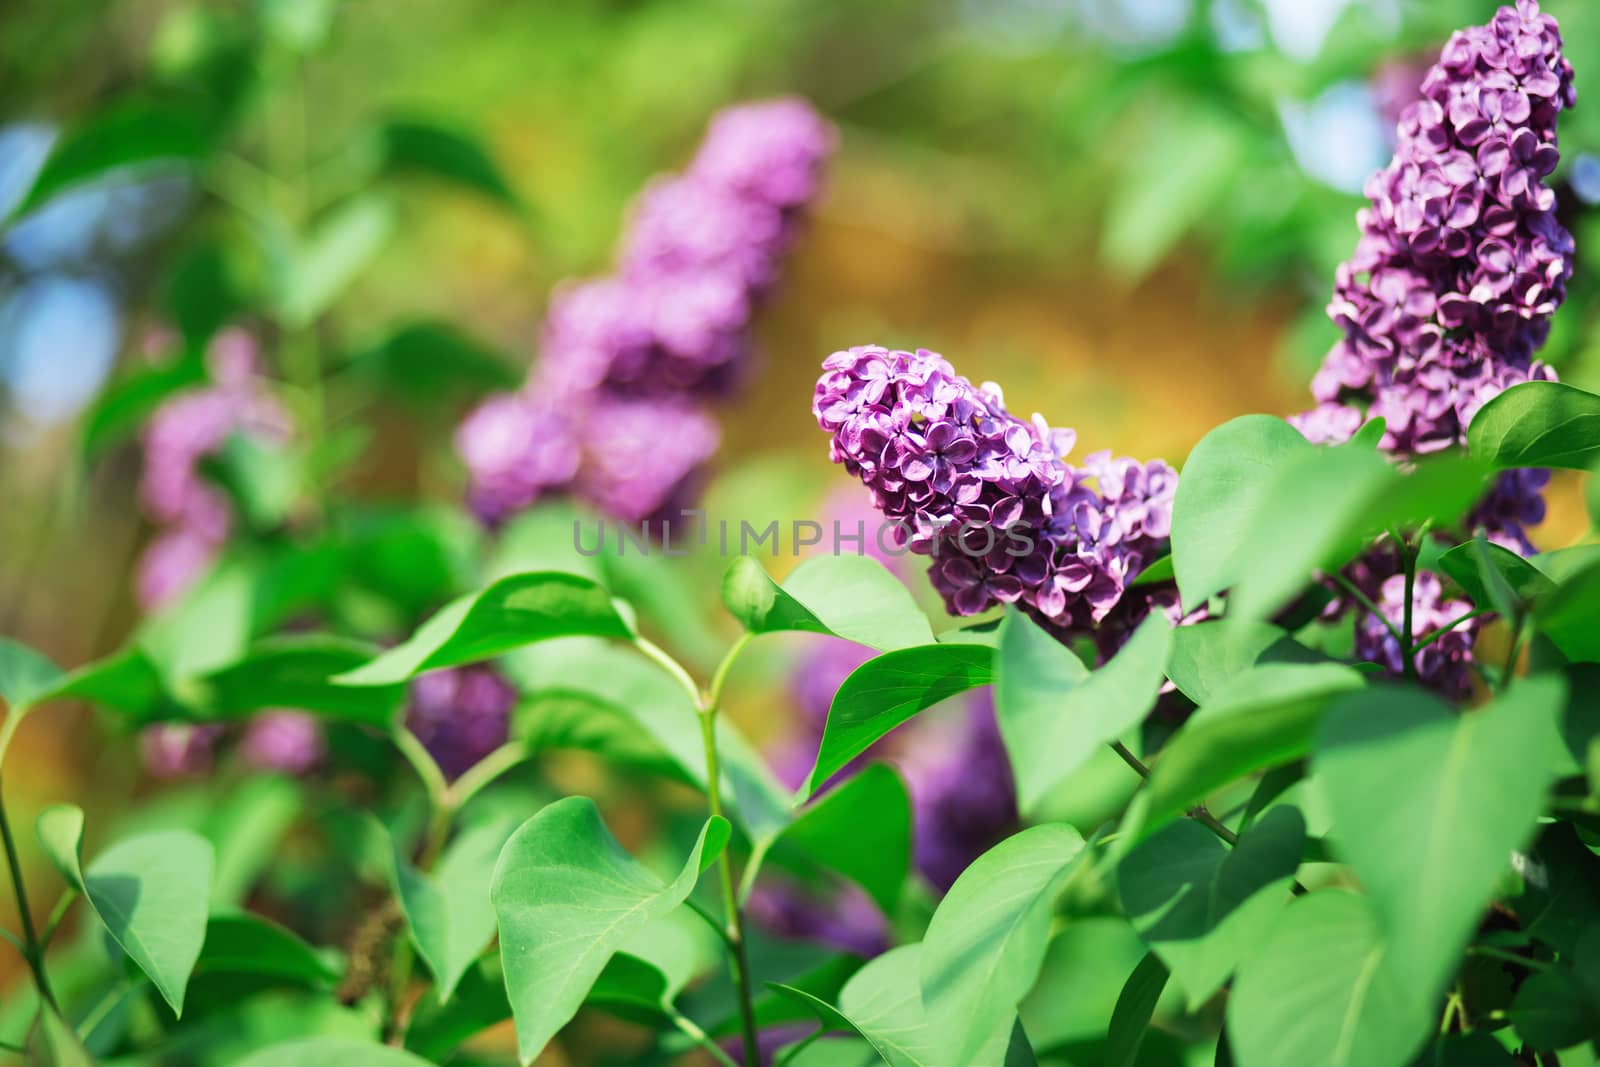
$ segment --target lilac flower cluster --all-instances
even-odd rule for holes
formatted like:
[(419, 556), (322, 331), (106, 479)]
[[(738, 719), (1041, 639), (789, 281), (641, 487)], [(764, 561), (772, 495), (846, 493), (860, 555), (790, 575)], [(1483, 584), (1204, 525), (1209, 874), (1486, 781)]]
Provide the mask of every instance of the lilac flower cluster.
[[(1461, 699), (1470, 693), (1472, 652), (1480, 626), (1476, 618), (1457, 625), (1415, 655), (1417, 680), (1451, 698)], [(1423, 570), (1415, 576), (1412, 594), (1412, 625), (1415, 636), (1423, 637), (1462, 618), (1473, 609), (1468, 601), (1445, 598), (1439, 576)], [(1382, 665), (1391, 675), (1400, 676), (1404, 669), (1401, 647), (1383, 620), (1365, 613), (1356, 628), (1356, 654), (1360, 659)], [(1396, 573), (1383, 581), (1375, 602), (1385, 618), (1399, 626), (1404, 618), (1405, 575)]]
[(915, 553), (931, 556), (930, 577), (952, 613), (970, 616), (1002, 603), (1016, 603), (1058, 634), (1087, 630), (1106, 619), (1143, 568), (1166, 551), (1177, 474), (1160, 460), (1147, 464), (1098, 452), (1077, 469), (1063, 462), (1076, 437), (1071, 430), (1052, 430), (1039, 415), (1026, 423), (1007, 412), (998, 385), (974, 386), (937, 353), (862, 346), (828, 356), (814, 394), (813, 409), (821, 428), (832, 435), (831, 457), (867, 486), (878, 509), (896, 525), (900, 538)]
[[(1554, 18), (1540, 13), (1536, 0), (1501, 8), (1488, 24), (1456, 32), (1422, 82), (1422, 96), (1403, 111), (1395, 156), (1367, 185), (1370, 206), (1358, 215), (1362, 235), (1353, 258), (1339, 268), (1329, 315), (1344, 334), (1312, 383), (1319, 405), (1366, 404), (1368, 414), (1386, 418), (1385, 448), (1402, 455), (1428, 453), (1462, 442), (1469, 419), (1489, 398), (1513, 384), (1551, 374), (1533, 359), (1565, 294), (1572, 267), (1573, 239), (1555, 218), (1555, 193), (1543, 182), (1557, 164), (1556, 123), (1559, 112), (1575, 102), (1573, 77)], [(1312, 421), (1325, 428), (1335, 416), (1326, 411)]]
[[(1290, 420), (1315, 444), (1347, 441), (1368, 416), (1385, 419), (1384, 450), (1406, 458), (1462, 444), (1472, 416), (1499, 391), (1528, 380), (1554, 380), (1554, 373), (1535, 359), (1572, 273), (1573, 239), (1556, 219), (1554, 192), (1544, 183), (1558, 161), (1556, 124), (1560, 111), (1576, 102), (1572, 75), (1556, 22), (1531, 0), (1500, 8), (1489, 23), (1455, 33), (1399, 118), (1395, 156), (1367, 185), (1371, 205), (1357, 216), (1362, 233), (1355, 255), (1339, 269), (1329, 314), (1343, 334), (1312, 383), (1317, 406)], [(1525, 530), (1543, 520), (1547, 471), (1504, 472), (1467, 519), (1467, 528), (1525, 556), (1535, 551)], [(1423, 679), (1456, 696), (1465, 692), (1474, 626), (1468, 623), (1423, 651), (1416, 665)], [(1392, 551), (1378, 550), (1346, 572), (1394, 625), (1403, 618), (1403, 581)], [(1404, 664), (1383, 620), (1367, 614), (1358, 623), (1358, 653), (1399, 675)], [(1418, 635), (1466, 603), (1440, 601), (1440, 578), (1424, 572), (1416, 578), (1413, 627)], [(1336, 615), (1350, 605), (1341, 596), (1329, 608)]]
[(650, 523), (668, 518), (689, 503), (718, 444), (718, 429), (703, 405), (735, 390), (750, 365), (750, 326), (754, 313), (777, 279), (781, 261), (819, 188), (824, 164), (834, 144), (834, 131), (809, 105), (795, 98), (729, 108), (714, 119), (692, 163), (683, 174), (658, 178), (645, 189), (633, 206), (615, 274), (558, 286), (544, 323), (539, 364), (526, 386), (516, 394), (491, 398), (462, 424), (456, 442), (470, 474), (469, 504), (485, 523), (497, 523), (550, 493), (571, 492), (619, 520)]
[(508, 740), (511, 712), (517, 700), (517, 690), (497, 669), (487, 663), (428, 672), (413, 681), (405, 722), (451, 780), (456, 778)]
[(256, 372), (257, 348), (254, 339), (242, 329), (230, 329), (215, 337), (207, 354), (212, 385), (175, 394), (154, 412), (143, 430), (143, 466), (139, 497), (148, 516), (162, 529), (143, 554), (137, 569), (136, 590), (141, 607), (150, 612), (176, 598), (211, 567), (232, 529), (232, 512), (225, 494), (203, 476), (202, 462), (219, 452), (232, 434), (241, 433), (269, 440), (286, 439), (291, 428), (286, 411), (262, 386)]

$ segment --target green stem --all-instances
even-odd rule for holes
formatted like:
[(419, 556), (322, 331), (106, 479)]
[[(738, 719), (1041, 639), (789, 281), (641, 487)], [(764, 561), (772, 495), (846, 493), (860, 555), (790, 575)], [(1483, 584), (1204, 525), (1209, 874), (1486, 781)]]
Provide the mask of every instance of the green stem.
[(1552, 969), (1548, 963), (1491, 946), (1481, 945), (1470, 945), (1466, 954), (1509, 963), (1534, 971), (1544, 972)]
[(1414, 682), (1417, 677), (1413, 639), (1414, 586), (1416, 573), (1417, 550), (1408, 539), (1401, 539), (1400, 548), (1404, 570), (1404, 589), (1403, 620), (1399, 639), (1405, 678)]
[(1419, 640), (1414, 645), (1412, 650), (1414, 655), (1442, 638), (1459, 625), (1477, 618), (1494, 613), (1492, 609), (1473, 609), (1448, 622)]
[(1369, 614), (1382, 623), (1396, 642), (1403, 645), (1404, 640), (1400, 631), (1367, 595), (1363, 592), (1343, 573), (1335, 571), (1328, 576), (1348, 595), (1353, 599)]
[(1516, 668), (1521, 638), (1521, 627), (1519, 623), (1513, 625), (1510, 635), (1507, 653), (1499, 678), (1499, 687), (1502, 692), (1508, 688)]
[(668, 1004), (667, 1010), (675, 1026), (704, 1050), (723, 1067), (738, 1067), (735, 1061), (697, 1024)]
[[(429, 824), (417, 861), (419, 869), (425, 872), (431, 869), (446, 843), (457, 807), (455, 794), (437, 763), (412, 731), (401, 725), (392, 736), (396, 746), (416, 771), (424, 786), (429, 801)], [(409, 1006), (405, 997), (410, 988), (415, 953), (408, 934), (403, 928), (397, 935), (391, 964), (385, 1037), (391, 1043), (398, 1042), (406, 1030), (409, 1020)]]
[[(59, 1007), (49, 983), (44, 964), (42, 947), (35, 928), (13, 833), (3, 800), (3, 791), (0, 791), (0, 831), (8, 864), (21, 927), (23, 956), (32, 974), (40, 996), (49, 1006), (59, 1011)], [(13, 712), (6, 725), (20, 716)]]
[[(727, 922), (727, 938), (730, 948), (730, 966), (738, 993), (745, 1064), (758, 1064), (760, 1060), (751, 976), (741, 911), (729, 855), (725, 849), (716, 862)], [(697, 709), (706, 761), (708, 805), (712, 816), (725, 818), (721, 798), (721, 774), (716, 739), (716, 705), (708, 704)]]
[(58, 900), (46, 922), (40, 936), (40, 947), (41, 953), (46, 952), (56, 932), (68, 911), (77, 898), (76, 890), (68, 888)]
[(510, 741), (491, 752), (467, 770), (448, 788), (454, 809), (459, 810), (479, 792), (497, 778), (528, 757), (528, 746), (520, 741)]
[[(1215, 818), (1203, 804), (1197, 804), (1186, 811), (1185, 815), (1205, 827), (1222, 840), (1231, 846), (1237, 845), (1239, 839), (1237, 834)], [(1111, 747), (1125, 763), (1144, 779), (1148, 779), (1151, 773), (1147, 765), (1135, 755), (1120, 741), (1111, 741)]]

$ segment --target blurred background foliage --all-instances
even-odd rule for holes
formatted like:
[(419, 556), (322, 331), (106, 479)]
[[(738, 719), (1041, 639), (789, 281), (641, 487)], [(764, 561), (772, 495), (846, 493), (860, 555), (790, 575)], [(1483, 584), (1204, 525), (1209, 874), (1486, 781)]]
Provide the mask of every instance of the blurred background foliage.
[[(149, 532), (136, 507), (137, 425), (157, 398), (199, 376), (205, 339), (230, 322), (262, 333), (294, 403), (325, 406), (330, 430), (321, 455), (341, 501), (458, 504), (463, 484), (448, 436), (474, 397), (517, 381), (536, 354), (537, 326), (554, 283), (605, 269), (628, 201), (652, 173), (681, 166), (712, 112), (730, 102), (789, 92), (810, 98), (840, 129), (828, 191), (760, 328), (764, 367), (738, 406), (728, 409), (712, 514), (809, 518), (838, 479), (808, 409), (818, 361), (832, 349), (868, 342), (938, 348), (972, 378), (1001, 381), (1013, 409), (1079, 429), (1080, 447), (1178, 461), (1209, 427), (1240, 412), (1286, 413), (1309, 405), (1305, 382), (1336, 334), (1323, 315), (1335, 265), (1354, 248), (1361, 184), (1387, 157), (1394, 116), (1451, 29), (1490, 16), (1491, 0), (457, 0), (23, 0), (0, 8), (0, 629), (74, 665), (113, 648), (135, 621), (128, 572)], [(1563, 119), (1559, 203), (1578, 241), (1577, 275), (1544, 356), (1572, 383), (1600, 389), (1600, 274), (1600, 7), (1591, 0), (1546, 0), (1564, 27), (1580, 105)], [(128, 751), (75, 717), (24, 732), (9, 783), (24, 819), (39, 797), (124, 795), (135, 777)], [(1571, 482), (1558, 483), (1539, 545), (1556, 548), (1589, 528)], [(1094, 959), (1134, 951), (1107, 927), (1084, 925), (1069, 947)], [(736, 709), (760, 737), (762, 705), (753, 690)]]

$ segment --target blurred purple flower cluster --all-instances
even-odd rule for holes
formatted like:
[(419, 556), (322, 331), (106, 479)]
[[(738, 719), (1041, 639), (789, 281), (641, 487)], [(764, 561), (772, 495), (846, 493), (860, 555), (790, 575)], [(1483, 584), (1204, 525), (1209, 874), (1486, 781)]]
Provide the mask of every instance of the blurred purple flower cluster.
[[(1365, 405), (1367, 415), (1386, 419), (1385, 449), (1405, 456), (1431, 452), (1464, 442), (1469, 419), (1487, 400), (1510, 385), (1551, 375), (1534, 358), (1572, 273), (1573, 240), (1555, 216), (1555, 194), (1544, 182), (1558, 162), (1556, 123), (1560, 111), (1575, 102), (1572, 74), (1554, 18), (1540, 13), (1536, 0), (1524, 0), (1501, 8), (1489, 24), (1456, 32), (1422, 82), (1422, 97), (1404, 109), (1395, 157), (1366, 186), (1370, 205), (1358, 214), (1362, 235), (1353, 258), (1339, 268), (1329, 315), (1344, 334), (1312, 382), (1319, 405)], [(1311, 421), (1322, 436), (1337, 417), (1324, 411)]]
[(831, 457), (869, 487), (873, 501), (911, 551), (931, 557), (930, 576), (952, 614), (973, 615), (1003, 603), (1015, 603), (1058, 634), (1091, 630), (1117, 608), (1130, 582), (1167, 549), (1177, 475), (1164, 461), (1145, 463), (1097, 452), (1076, 469), (1063, 461), (1076, 439), (1073, 431), (1051, 429), (1039, 415), (1026, 423), (1007, 412), (998, 385), (974, 386), (937, 353), (859, 346), (827, 357), (812, 405), (820, 427), (832, 435)]
[(790, 98), (730, 108), (715, 117), (685, 173), (655, 179), (633, 206), (614, 274), (558, 286), (546, 316), (538, 367), (520, 392), (491, 398), (467, 417), (457, 433), (457, 446), (470, 474), (469, 504), (484, 522), (496, 524), (550, 493), (571, 492), (623, 522), (658, 523), (692, 502), (719, 439), (716, 423), (703, 405), (734, 390), (749, 367), (752, 315), (777, 278), (782, 259), (820, 185), (824, 164), (834, 145), (834, 131), (807, 103)]
[(453, 780), (508, 740), (511, 714), (518, 692), (502, 674), (489, 663), (432, 671), (413, 680), (405, 723), (427, 749), (448, 779)]
[(175, 394), (156, 409), (144, 427), (140, 498), (147, 516), (162, 529), (144, 552), (137, 569), (136, 590), (141, 608), (148, 613), (175, 599), (211, 567), (233, 528), (232, 510), (226, 494), (204, 476), (203, 461), (218, 454), (234, 433), (278, 442), (288, 437), (292, 428), (286, 411), (264, 387), (257, 373), (257, 342), (242, 329), (230, 329), (218, 335), (209, 346), (207, 362), (212, 384)]
[[(1312, 382), (1317, 406), (1289, 420), (1314, 444), (1342, 444), (1371, 416), (1386, 420), (1381, 448), (1403, 459), (1463, 444), (1471, 417), (1497, 393), (1527, 380), (1554, 380), (1554, 373), (1535, 359), (1572, 273), (1574, 239), (1555, 217), (1555, 193), (1544, 183), (1558, 162), (1556, 119), (1576, 101), (1572, 75), (1556, 21), (1531, 0), (1501, 7), (1489, 23), (1455, 32), (1399, 117), (1395, 157), (1367, 185), (1370, 206), (1358, 214), (1362, 235), (1353, 258), (1339, 268), (1329, 314), (1343, 334)], [(1542, 521), (1548, 471), (1522, 470), (1505, 472), (1467, 519), (1466, 527), (1515, 552), (1533, 554), (1526, 529)], [(1425, 649), (1415, 664), (1422, 681), (1459, 696), (1469, 681), (1468, 663), (1478, 627), (1474, 619)], [(1403, 618), (1403, 583), (1393, 551), (1378, 551), (1345, 572), (1395, 625)], [(1443, 601), (1439, 577), (1423, 572), (1414, 589), (1413, 631), (1417, 637), (1464, 614), (1465, 601)], [(1358, 623), (1358, 654), (1401, 674), (1401, 650), (1383, 621), (1367, 614)], [(1349, 606), (1342, 597), (1329, 607), (1333, 615)]]

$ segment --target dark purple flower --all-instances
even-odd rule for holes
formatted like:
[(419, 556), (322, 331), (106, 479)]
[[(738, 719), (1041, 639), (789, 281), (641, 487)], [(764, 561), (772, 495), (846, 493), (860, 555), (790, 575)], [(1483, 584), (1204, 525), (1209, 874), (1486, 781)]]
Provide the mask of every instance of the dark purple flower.
[(1501, 472), (1490, 491), (1468, 516), (1465, 523), (1470, 533), (1481, 532), (1492, 542), (1526, 557), (1534, 555), (1538, 551), (1527, 536), (1527, 529), (1544, 521), (1546, 510), (1543, 491), (1550, 481), (1550, 471), (1538, 469), (1519, 469)]
[(246, 763), (260, 770), (281, 772), (292, 775), (303, 775), (314, 769), (326, 755), (326, 743), (321, 725), (313, 715), (303, 711), (280, 709), (261, 713), (252, 720), (246, 730), (241, 743), (241, 752)]
[(869, 897), (852, 883), (841, 883), (820, 887), (809, 887), (792, 879), (764, 877), (755, 887), (748, 901), (749, 913), (753, 920), (769, 932), (783, 938), (821, 944), (868, 959), (886, 951), (890, 943), (890, 933), (887, 921)]
[(497, 669), (487, 663), (427, 672), (413, 681), (405, 723), (429, 751), (449, 780), (456, 778), (508, 740), (511, 711), (517, 700), (517, 691)]
[[(1470, 693), (1472, 652), (1480, 624), (1476, 618), (1456, 626), (1415, 655), (1418, 681), (1456, 700)], [(1471, 612), (1473, 606), (1465, 600), (1444, 599), (1441, 579), (1429, 571), (1420, 571), (1415, 575), (1412, 600), (1412, 639), (1418, 640)], [(1361, 659), (1381, 665), (1396, 678), (1405, 673), (1401, 647), (1382, 620), (1370, 614), (1361, 615), (1356, 630), (1356, 653)], [(1384, 580), (1374, 601), (1385, 619), (1398, 628), (1404, 625), (1405, 576), (1397, 573)]]

